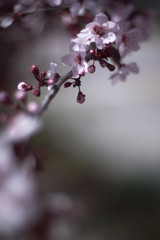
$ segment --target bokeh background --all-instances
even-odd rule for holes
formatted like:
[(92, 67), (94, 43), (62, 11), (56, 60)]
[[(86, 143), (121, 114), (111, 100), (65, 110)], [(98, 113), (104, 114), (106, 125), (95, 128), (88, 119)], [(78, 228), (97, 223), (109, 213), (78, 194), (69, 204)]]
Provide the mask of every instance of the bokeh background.
[[(139, 75), (129, 75), (126, 82), (112, 86), (109, 79), (110, 73), (105, 69), (100, 68), (97, 63), (95, 74), (87, 74), (82, 81), (82, 89), (86, 96), (86, 102), (81, 105), (76, 102), (77, 90), (72, 88), (64, 89), (63, 87), (46, 112), (43, 117), (44, 126), (40, 133), (33, 138), (32, 148), (37, 150), (42, 157), (40, 170), (37, 175), (40, 195), (55, 192), (62, 192), (68, 194), (77, 204), (77, 214), (80, 220), (69, 227), (65, 221), (55, 235), (55, 240), (64, 239), (91, 239), (126, 240), (131, 239), (144, 240), (160, 240), (160, 134), (160, 39), (159, 22), (158, 17), (156, 22), (151, 30), (149, 39), (141, 45), (141, 50), (128, 56), (124, 61), (129, 62), (136, 62), (141, 70)], [(58, 63), (58, 72), (63, 75), (69, 70), (61, 65), (61, 57), (68, 53), (70, 37), (69, 33), (64, 27), (59, 20), (52, 19), (52, 15), (46, 19), (41, 12), (36, 15), (23, 20), (29, 23), (26, 28), (16, 23), (6, 30), (0, 32), (0, 90), (7, 90), (12, 95), (19, 81), (25, 81), (32, 84), (34, 80), (29, 70), (31, 65), (35, 64), (39, 66), (41, 70), (47, 70), (51, 61)], [(159, 9), (159, 2), (142, 1), (139, 5), (143, 6), (148, 5), (155, 9)], [(40, 23), (42, 19), (46, 21), (44, 27)], [(43, 91), (40, 103), (47, 91)], [(29, 93), (31, 101), (35, 100)]]

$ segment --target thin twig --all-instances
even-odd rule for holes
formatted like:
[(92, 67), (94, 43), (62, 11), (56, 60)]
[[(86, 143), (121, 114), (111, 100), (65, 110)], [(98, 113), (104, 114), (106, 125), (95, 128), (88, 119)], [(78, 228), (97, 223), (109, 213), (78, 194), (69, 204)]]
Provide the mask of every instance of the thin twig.
[(72, 71), (68, 72), (67, 74), (60, 78), (59, 79), (54, 85), (52, 89), (49, 93), (44, 100), (44, 101), (41, 106), (39, 110), (36, 115), (39, 116), (47, 109), (49, 105), (52, 100), (56, 95), (59, 91), (61, 86), (68, 80), (72, 77)]

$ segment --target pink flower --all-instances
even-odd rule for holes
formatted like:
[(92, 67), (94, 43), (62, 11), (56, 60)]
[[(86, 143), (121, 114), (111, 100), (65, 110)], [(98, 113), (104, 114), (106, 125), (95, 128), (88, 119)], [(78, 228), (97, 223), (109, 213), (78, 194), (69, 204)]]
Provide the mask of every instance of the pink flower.
[(116, 40), (116, 36), (115, 33), (118, 29), (118, 25), (115, 23), (111, 21), (108, 21), (108, 19), (106, 15), (102, 13), (101, 13), (97, 15), (92, 23), (87, 24), (85, 29), (82, 30), (77, 36), (82, 39), (85, 44), (88, 45), (92, 42), (94, 42), (99, 50), (104, 48), (106, 44), (112, 43)]
[(77, 1), (79, 0), (73, 0), (69, 1), (71, 2), (71, 4), (70, 10), (72, 17), (79, 16), (81, 16), (85, 14), (86, 10), (89, 10), (93, 12), (94, 11), (96, 11), (96, 5), (95, 1), (89, 0)]
[(112, 84), (114, 85), (115, 84), (119, 81), (123, 81), (121, 82), (125, 81), (127, 76), (130, 72), (134, 73), (138, 73), (139, 71), (139, 69), (136, 63), (132, 63), (125, 65), (121, 66), (119, 70), (118, 69), (117, 73), (111, 75), (110, 79), (112, 80)]
[(87, 73), (88, 71), (88, 65), (85, 59), (86, 55), (86, 52), (84, 51), (75, 51), (71, 50), (70, 54), (66, 55), (63, 58), (62, 56), (62, 61), (63, 65), (68, 66), (72, 66), (72, 70), (73, 76), (74, 78), (78, 78), (80, 76), (84, 76), (86, 71)]
[(129, 24), (126, 22), (121, 22), (120, 25), (120, 30), (117, 35), (116, 41), (116, 45), (118, 46), (121, 57), (125, 57), (129, 51), (135, 51), (139, 50), (139, 43), (141, 39), (141, 34), (139, 29), (137, 28), (135, 28), (129, 29)]

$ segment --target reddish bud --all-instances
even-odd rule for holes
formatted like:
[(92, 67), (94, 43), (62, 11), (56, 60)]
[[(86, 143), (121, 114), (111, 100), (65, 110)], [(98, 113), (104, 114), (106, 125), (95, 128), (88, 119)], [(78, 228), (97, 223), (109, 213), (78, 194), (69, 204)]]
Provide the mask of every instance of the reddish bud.
[(33, 87), (28, 84), (24, 82), (21, 82), (19, 83), (17, 88), (19, 89), (17, 90), (24, 91), (28, 91), (33, 89)]
[(77, 98), (77, 102), (81, 104), (85, 102), (85, 95), (80, 91), (79, 90)]
[(35, 90), (32, 92), (36, 97), (39, 97), (41, 93), (39, 88)]
[(102, 68), (103, 68), (107, 67), (107, 62), (105, 60), (101, 59), (100, 58), (99, 62)]
[(66, 82), (65, 84), (64, 82), (64, 87), (67, 88), (71, 86), (73, 84), (70, 82)]
[(107, 63), (107, 67), (110, 71), (114, 71), (115, 70), (115, 66), (112, 64)]
[(31, 72), (36, 76), (40, 75), (39, 74), (39, 68), (37, 66), (33, 65), (32, 65), (30, 69)]
[(46, 77), (46, 73), (47, 72), (43, 71), (41, 73), (41, 79), (44, 79)]
[(92, 65), (88, 67), (88, 72), (90, 73), (94, 73), (95, 71), (95, 65)]

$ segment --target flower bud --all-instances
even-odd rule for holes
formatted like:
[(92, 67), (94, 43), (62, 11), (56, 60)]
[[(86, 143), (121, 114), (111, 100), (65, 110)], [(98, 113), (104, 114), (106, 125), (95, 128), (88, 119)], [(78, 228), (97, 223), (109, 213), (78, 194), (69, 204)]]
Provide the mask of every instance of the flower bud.
[(41, 92), (39, 88), (37, 89), (32, 92), (36, 97), (39, 97), (41, 94)]
[(107, 67), (107, 62), (105, 60), (101, 59), (100, 58), (99, 62), (102, 68), (103, 68)]
[(115, 70), (115, 66), (113, 64), (107, 63), (107, 67), (110, 71), (114, 71)]
[(92, 49), (89, 51), (90, 55), (94, 55), (95, 54), (95, 50)]
[(30, 69), (31, 72), (36, 76), (40, 75), (39, 74), (39, 68), (37, 66), (33, 65), (32, 65)]
[(24, 91), (28, 91), (33, 89), (33, 87), (28, 84), (24, 82), (21, 82), (19, 83), (17, 89), (18, 87), (18, 90)]
[(64, 87), (67, 88), (71, 86), (73, 84), (70, 82), (66, 82), (65, 84), (64, 82)]
[(51, 78), (47, 80), (47, 86), (52, 86), (54, 83), (55, 82), (54, 79)]
[(80, 91), (79, 90), (77, 98), (77, 102), (81, 104), (85, 102), (85, 95)]
[(95, 71), (95, 65), (90, 65), (88, 68), (88, 72), (90, 73), (94, 73)]
[(47, 72), (43, 71), (41, 73), (41, 77), (43, 80), (46, 76), (46, 73)]

